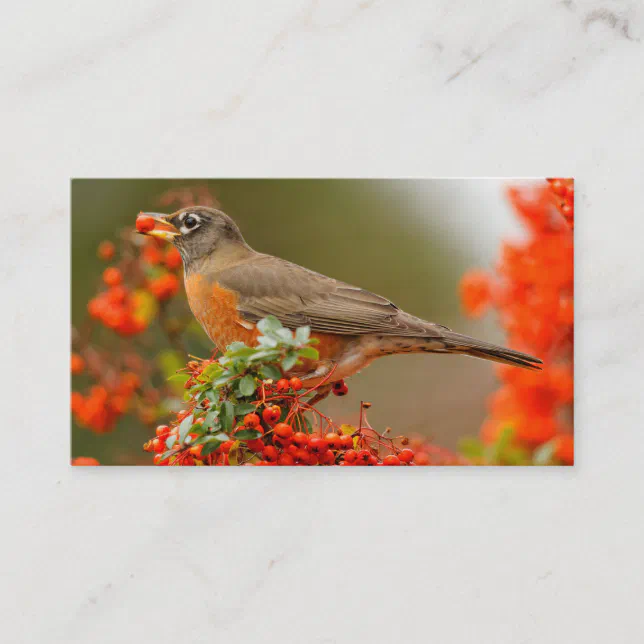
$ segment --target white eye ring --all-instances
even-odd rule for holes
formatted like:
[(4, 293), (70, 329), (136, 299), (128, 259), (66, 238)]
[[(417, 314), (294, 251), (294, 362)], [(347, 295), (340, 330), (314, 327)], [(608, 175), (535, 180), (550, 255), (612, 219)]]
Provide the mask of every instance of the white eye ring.
[(187, 213), (182, 216), (182, 224), (180, 230), (181, 234), (186, 234), (195, 230), (199, 227), (201, 221), (199, 216), (193, 213)]

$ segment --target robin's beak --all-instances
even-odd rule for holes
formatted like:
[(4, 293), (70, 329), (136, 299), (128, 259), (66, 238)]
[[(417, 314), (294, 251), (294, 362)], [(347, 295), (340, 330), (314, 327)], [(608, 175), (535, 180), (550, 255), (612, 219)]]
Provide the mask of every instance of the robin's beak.
[(142, 213), (152, 218), (156, 222), (155, 229), (143, 234), (162, 239), (169, 242), (172, 242), (174, 238), (181, 234), (180, 233), (170, 220), (171, 215), (149, 212)]

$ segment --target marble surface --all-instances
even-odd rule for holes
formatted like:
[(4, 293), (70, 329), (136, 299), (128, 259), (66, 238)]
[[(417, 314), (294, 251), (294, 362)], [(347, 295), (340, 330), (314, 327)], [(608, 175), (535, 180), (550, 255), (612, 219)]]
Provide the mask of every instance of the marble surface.
[[(4, 637), (11, 642), (195, 641), (333, 643), (372, 641), (511, 644), (638, 641), (644, 637), (641, 615), (643, 519), (642, 301), (644, 75), (644, 7), (638, 0), (453, 2), (446, 0), (224, 1), (40, 2), (13, 3), (4, 7), (0, 82), (4, 243), (0, 263), (4, 430), (1, 599)], [(349, 471), (253, 469), (222, 471), (68, 467), (69, 177), (226, 176), (510, 176), (546, 174), (577, 177), (577, 464), (574, 469)]]

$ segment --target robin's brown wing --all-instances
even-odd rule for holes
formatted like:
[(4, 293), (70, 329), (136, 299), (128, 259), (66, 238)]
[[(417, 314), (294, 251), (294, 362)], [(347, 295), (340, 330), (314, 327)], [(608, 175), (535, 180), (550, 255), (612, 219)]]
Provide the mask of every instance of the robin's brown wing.
[(238, 298), (238, 310), (243, 318), (255, 322), (269, 315), (277, 317), (285, 326), (292, 328), (307, 325), (315, 332), (350, 335), (377, 334), (432, 337), (441, 335), (446, 328), (426, 322), (405, 313), (387, 299), (360, 288), (341, 282), (272, 256), (258, 254), (251, 259), (219, 272), (211, 277), (222, 287), (234, 291)]

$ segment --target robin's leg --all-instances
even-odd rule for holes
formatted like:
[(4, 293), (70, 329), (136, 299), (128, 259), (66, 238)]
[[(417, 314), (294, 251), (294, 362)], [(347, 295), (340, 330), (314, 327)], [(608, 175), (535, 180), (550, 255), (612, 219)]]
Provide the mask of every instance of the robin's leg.
[(312, 405), (316, 404), (327, 397), (331, 391), (332, 387), (332, 382), (325, 382), (325, 378), (330, 374), (334, 366), (334, 362), (326, 360), (319, 363), (314, 371), (308, 373), (301, 377), (307, 387), (313, 387), (318, 386), (315, 393), (314, 397), (309, 400), (308, 404)]

